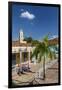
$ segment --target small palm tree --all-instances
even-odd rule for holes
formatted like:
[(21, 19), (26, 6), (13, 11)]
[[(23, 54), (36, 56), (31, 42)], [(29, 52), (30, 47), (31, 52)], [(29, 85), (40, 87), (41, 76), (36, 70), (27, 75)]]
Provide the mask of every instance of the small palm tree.
[(55, 52), (53, 52), (50, 48), (49, 44), (48, 43), (48, 35), (46, 35), (43, 39), (43, 41), (38, 43), (35, 48), (32, 54), (32, 57), (36, 56), (35, 57), (37, 61), (38, 59), (39, 63), (43, 58), (43, 81), (45, 78), (45, 64), (46, 58), (48, 58), (53, 59), (51, 58), (55, 57)]

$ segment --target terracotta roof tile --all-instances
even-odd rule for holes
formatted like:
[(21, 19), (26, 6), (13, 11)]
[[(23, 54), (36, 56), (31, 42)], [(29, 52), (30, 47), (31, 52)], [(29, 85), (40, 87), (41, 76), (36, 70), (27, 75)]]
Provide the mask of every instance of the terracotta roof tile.
[(49, 40), (49, 45), (54, 45), (58, 44), (58, 40), (59, 42), (58, 38), (54, 38), (54, 39)]
[(18, 42), (20, 41), (12, 41), (12, 46), (16, 47), (17, 46), (30, 46), (32, 44), (22, 43)]
[[(31, 44), (29, 43), (20, 43), (19, 40), (17, 41), (12, 41), (12, 46), (15, 46), (13, 47), (18, 46), (31, 46)], [(54, 38), (54, 39), (49, 40), (49, 45), (53, 45), (58, 44), (58, 38)]]

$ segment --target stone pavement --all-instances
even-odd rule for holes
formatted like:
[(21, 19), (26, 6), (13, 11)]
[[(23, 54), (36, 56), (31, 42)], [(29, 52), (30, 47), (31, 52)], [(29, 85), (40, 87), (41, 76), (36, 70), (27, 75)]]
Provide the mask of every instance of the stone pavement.
[[(45, 80), (39, 79), (40, 78), (35, 78), (35, 72), (26, 72), (25, 74), (21, 74), (19, 77), (18, 75), (14, 77), (13, 78), (14, 83), (16, 83), (18, 85), (25, 85), (34, 84), (32, 85), (39, 84), (43, 84), (54, 83), (58, 83), (58, 62), (56, 61), (57, 62), (53, 63), (54, 64), (50, 66), (52, 67), (47, 68), (46, 71), (46, 76)], [(22, 82), (23, 82), (23, 83), (22, 84)], [(32, 83), (31, 84), (31, 82), (32, 82)]]
[[(46, 70), (46, 76), (45, 80), (40, 79), (36, 79), (36, 80), (39, 84), (43, 84), (54, 83), (58, 83), (58, 62), (56, 62), (56, 63), (51, 66), (51, 67)], [(35, 80), (33, 83), (34, 84), (36, 84)]]

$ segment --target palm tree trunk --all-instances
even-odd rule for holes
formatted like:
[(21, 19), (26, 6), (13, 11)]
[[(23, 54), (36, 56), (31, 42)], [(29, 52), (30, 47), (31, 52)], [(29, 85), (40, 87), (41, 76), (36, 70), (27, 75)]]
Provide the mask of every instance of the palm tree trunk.
[(45, 57), (44, 55), (43, 66), (43, 80), (45, 80)]

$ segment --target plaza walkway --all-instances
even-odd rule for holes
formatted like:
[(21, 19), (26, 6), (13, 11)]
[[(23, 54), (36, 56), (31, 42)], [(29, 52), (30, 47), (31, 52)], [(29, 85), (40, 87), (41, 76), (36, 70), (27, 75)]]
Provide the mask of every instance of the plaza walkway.
[[(52, 61), (52, 62), (48, 64), (47, 62), (46, 67), (46, 76), (45, 80), (39, 79), (41, 78), (36, 78), (36, 76), (35, 76), (37, 72), (35, 72), (41, 70), (39, 69), (39, 65), (36, 66), (35, 64), (35, 66), (31, 65), (32, 66), (31, 71), (32, 72), (25, 72), (25, 73), (20, 75), (19, 77), (19, 75), (15, 75), (13, 78), (12, 76), (13, 82), (14, 83), (18, 85), (25, 85), (34, 84), (32, 85), (39, 84), (43, 84), (54, 83), (58, 83), (58, 62), (59, 61), (56, 60)], [(42, 68), (41, 69), (42, 71)], [(38, 69), (38, 70), (37, 71), (37, 69)], [(41, 76), (42, 76), (42, 75), (41, 74)]]
[[(47, 68), (46, 72), (46, 76), (45, 80), (39, 79), (40, 78), (36, 79), (37, 82), (39, 82), (39, 84), (43, 84), (54, 83), (58, 83), (58, 62), (55, 62), (51, 67)], [(36, 83), (34, 80), (33, 84), (37, 84)]]

